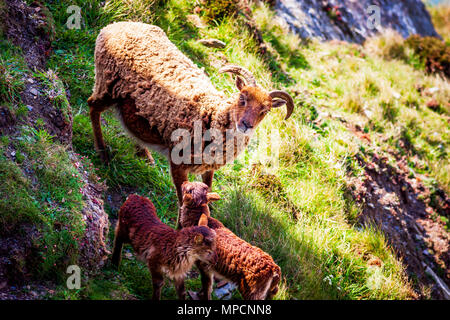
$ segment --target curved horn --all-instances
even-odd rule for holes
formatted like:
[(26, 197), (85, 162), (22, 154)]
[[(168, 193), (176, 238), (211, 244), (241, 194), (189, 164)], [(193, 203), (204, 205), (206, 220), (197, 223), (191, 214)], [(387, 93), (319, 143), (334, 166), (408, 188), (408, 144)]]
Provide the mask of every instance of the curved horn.
[(286, 101), (287, 114), (286, 115), (285, 120), (286, 120), (290, 117), (293, 112), (294, 108), (294, 103), (293, 99), (286, 91), (276, 90), (269, 93), (269, 95), (273, 98), (279, 98)]
[(235, 74), (240, 75), (246, 80), (248, 86), (255, 87), (257, 86), (256, 80), (252, 73), (248, 70), (242, 67), (237, 65), (230, 64), (223, 67), (217, 72), (222, 73), (223, 73), (227, 72)]

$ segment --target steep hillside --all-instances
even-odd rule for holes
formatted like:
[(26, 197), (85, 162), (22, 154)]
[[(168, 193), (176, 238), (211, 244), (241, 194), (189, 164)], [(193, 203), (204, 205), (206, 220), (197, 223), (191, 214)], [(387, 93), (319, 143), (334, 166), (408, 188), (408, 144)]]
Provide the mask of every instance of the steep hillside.
[[(100, 29), (113, 21), (134, 20), (158, 25), (165, 31), (172, 42), (208, 74), (216, 87), (230, 93), (236, 90), (232, 77), (216, 73), (225, 63), (235, 63), (250, 69), (265, 89), (285, 89), (295, 97), (296, 108), (291, 119), (283, 121), (284, 110), (273, 112), (265, 118), (247, 151), (233, 163), (216, 172), (213, 188), (223, 199), (212, 206), (212, 213), (239, 236), (269, 252), (283, 270), (282, 286), (275, 299), (405, 299), (448, 298), (446, 291), (450, 285), (449, 218), (450, 164), (448, 154), (450, 142), (450, 85), (442, 69), (427, 69), (427, 60), (397, 33), (389, 32), (368, 40), (362, 45), (336, 41), (324, 42), (302, 38), (290, 32), (275, 19), (276, 7), (232, 1), (143, 0), (81, 1), (44, 1), (27, 5), (19, 0), (7, 0), (0, 11), (12, 12), (3, 23), (4, 36), (1, 41), (0, 74), (0, 177), (5, 182), (0, 188), (0, 297), (13, 298), (94, 299), (147, 299), (152, 296), (150, 276), (145, 264), (136, 260), (130, 247), (126, 248), (121, 269), (115, 272), (104, 260), (113, 238), (104, 213), (114, 227), (120, 205), (129, 193), (147, 195), (154, 203), (162, 220), (174, 227), (177, 213), (176, 197), (166, 159), (154, 151), (155, 166), (137, 156), (134, 144), (126, 135), (112, 111), (104, 112), (102, 126), (112, 159), (109, 165), (103, 165), (95, 152), (86, 99), (91, 95), (94, 78), (93, 55), (96, 37)], [(65, 288), (66, 267), (71, 264), (80, 264), (84, 277), (80, 291)], [(75, 3), (81, 8), (81, 28), (69, 29), (67, 8)], [(280, 136), (279, 154), (268, 157), (266, 143), (272, 133)], [(211, 38), (223, 41), (226, 47), (218, 48), (203, 46), (198, 40)], [(194, 269), (187, 282), (187, 290), (200, 289), (198, 274)], [(172, 284), (163, 289), (163, 299), (176, 297)], [(35, 286), (26, 287), (21, 279), (32, 278)]]

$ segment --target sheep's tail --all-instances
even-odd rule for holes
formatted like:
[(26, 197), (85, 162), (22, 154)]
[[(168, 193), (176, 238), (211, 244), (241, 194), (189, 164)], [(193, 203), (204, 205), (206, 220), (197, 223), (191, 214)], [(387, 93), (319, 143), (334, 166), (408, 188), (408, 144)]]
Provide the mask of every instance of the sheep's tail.
[(117, 224), (115, 235), (113, 251), (112, 257), (111, 261), (113, 266), (117, 268), (119, 267), (121, 260), (121, 255), (124, 242), (122, 237), (120, 236), (119, 227), (120, 229), (119, 222)]

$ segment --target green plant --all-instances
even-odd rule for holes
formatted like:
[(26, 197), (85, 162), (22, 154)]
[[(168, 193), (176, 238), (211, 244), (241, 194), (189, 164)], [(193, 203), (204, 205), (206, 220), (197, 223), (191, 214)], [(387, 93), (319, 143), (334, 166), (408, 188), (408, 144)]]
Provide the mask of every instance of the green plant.
[(4, 40), (0, 40), (0, 47), (0, 103), (11, 103), (13, 104), (19, 102), (20, 94), (23, 90), (25, 86), (23, 78), (24, 74), (27, 70), (21, 54), (21, 50), (17, 47)]
[(437, 38), (431, 37), (421, 37), (418, 35), (412, 35), (406, 40), (406, 44), (418, 55), (425, 65), (427, 72), (432, 73), (440, 73), (450, 78), (450, 45), (446, 45), (444, 42)]

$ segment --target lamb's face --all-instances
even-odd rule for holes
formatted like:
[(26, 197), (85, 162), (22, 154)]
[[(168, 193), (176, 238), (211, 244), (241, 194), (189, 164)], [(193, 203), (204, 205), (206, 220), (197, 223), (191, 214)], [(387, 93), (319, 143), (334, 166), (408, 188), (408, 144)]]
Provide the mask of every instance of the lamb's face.
[(254, 133), (254, 131), (258, 125), (272, 108), (272, 99), (268, 93), (257, 87), (243, 87), (240, 92), (234, 115), (235, 117), (236, 128), (241, 134), (250, 135)]
[(271, 286), (270, 287), (267, 293), (266, 299), (270, 300), (271, 299), (278, 293), (279, 289), (280, 276), (279, 274), (275, 274), (272, 280)]
[(215, 193), (208, 192), (208, 186), (201, 182), (189, 182), (187, 181), (182, 184), (183, 204), (188, 207), (194, 208), (206, 205), (211, 201), (215, 201), (220, 199), (219, 195)]
[(214, 230), (209, 228), (206, 226), (197, 226), (193, 227), (196, 234), (193, 240), (193, 250), (198, 259), (208, 264), (214, 265), (217, 261), (218, 257), (216, 251), (216, 234)]

